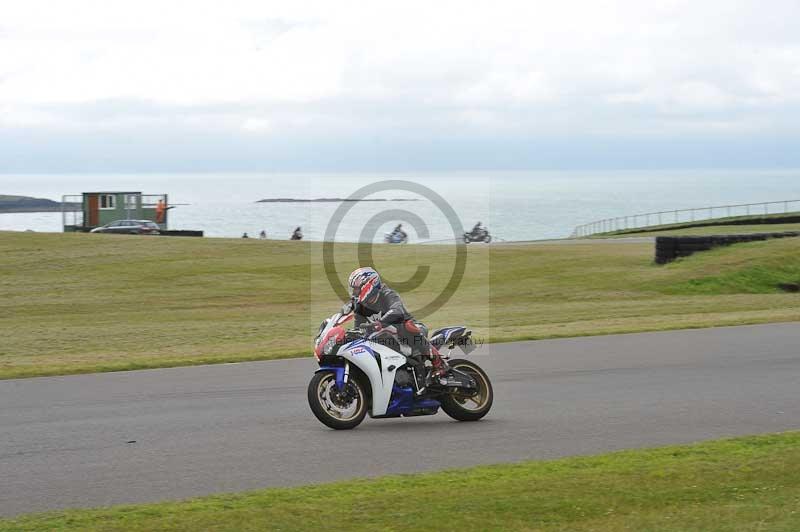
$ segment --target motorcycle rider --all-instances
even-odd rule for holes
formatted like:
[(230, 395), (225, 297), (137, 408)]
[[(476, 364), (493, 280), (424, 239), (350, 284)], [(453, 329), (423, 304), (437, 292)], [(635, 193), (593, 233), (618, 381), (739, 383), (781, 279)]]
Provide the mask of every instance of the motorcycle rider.
[(394, 229), (391, 234), (393, 235), (397, 235), (404, 239), (408, 236), (407, 235), (402, 229), (402, 223), (399, 223)]
[(482, 222), (478, 221), (473, 228), (471, 232), (471, 236), (478, 236), (482, 228), (481, 229)]
[[(348, 283), (354, 306), (355, 327), (365, 329), (368, 335), (394, 324), (398, 332), (398, 341), (412, 347), (410, 361), (417, 367), (418, 375), (424, 378), (424, 371), (420, 371), (424, 366), (424, 359), (430, 359), (433, 366), (432, 379), (444, 377), (447, 372), (447, 365), (439, 354), (437, 349), (431, 346), (427, 338), (428, 328), (413, 318), (404, 305), (398, 293), (383, 283), (377, 271), (369, 267), (362, 267), (353, 271), (349, 276)], [(371, 317), (375, 321), (368, 321)]]
[(300, 225), (296, 227), (292, 234), (290, 238), (292, 240), (300, 240), (304, 237), (303, 236)]

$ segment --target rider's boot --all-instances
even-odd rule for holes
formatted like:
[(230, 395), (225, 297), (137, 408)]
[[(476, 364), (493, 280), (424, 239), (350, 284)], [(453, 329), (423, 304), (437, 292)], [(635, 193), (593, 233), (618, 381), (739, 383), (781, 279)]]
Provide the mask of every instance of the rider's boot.
[(425, 359), (417, 356), (411, 355), (408, 360), (414, 372), (413, 374), (416, 380), (415, 387), (418, 394), (425, 389), (428, 383), (428, 379), (426, 379), (426, 372)]
[(437, 348), (430, 345), (428, 347), (428, 359), (429, 357), (432, 363), (431, 379), (438, 379), (445, 378), (449, 369), (449, 367), (446, 362), (441, 356)]

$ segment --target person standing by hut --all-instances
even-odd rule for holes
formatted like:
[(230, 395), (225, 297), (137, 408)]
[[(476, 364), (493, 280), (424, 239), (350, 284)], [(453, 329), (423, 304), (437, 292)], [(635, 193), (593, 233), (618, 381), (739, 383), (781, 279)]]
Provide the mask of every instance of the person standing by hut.
[(156, 222), (160, 224), (164, 223), (167, 207), (165, 202), (163, 198), (158, 200), (156, 207)]
[(165, 200), (162, 198), (157, 201), (155, 212), (156, 210), (156, 223), (161, 224), (166, 224), (166, 214), (168, 210), (174, 208), (173, 206), (168, 206)]

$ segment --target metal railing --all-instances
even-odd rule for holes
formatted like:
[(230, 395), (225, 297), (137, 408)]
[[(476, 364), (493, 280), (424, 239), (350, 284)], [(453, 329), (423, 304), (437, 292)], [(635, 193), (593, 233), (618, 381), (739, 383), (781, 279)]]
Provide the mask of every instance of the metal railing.
[(62, 225), (65, 227), (70, 226), (79, 227), (83, 225), (83, 212), (81, 204), (83, 199), (82, 195), (62, 195)]
[(676, 224), (741, 216), (777, 214), (800, 211), (800, 200), (786, 200), (767, 202), (704, 207), (700, 208), (679, 209), (631, 215), (604, 219), (576, 226), (570, 238), (579, 238), (601, 233), (660, 226), (670, 224)]

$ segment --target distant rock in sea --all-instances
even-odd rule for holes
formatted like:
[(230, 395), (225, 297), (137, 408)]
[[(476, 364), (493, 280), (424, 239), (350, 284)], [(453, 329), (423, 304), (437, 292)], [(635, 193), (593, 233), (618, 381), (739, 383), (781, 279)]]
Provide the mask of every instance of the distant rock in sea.
[[(0, 212), (7, 213), (44, 212), (49, 212), (60, 211), (62, 207), (62, 203), (50, 199), (13, 195), (0, 195)], [(80, 204), (68, 204), (72, 206), (80, 207)]]
[(396, 202), (419, 201), (415, 198), (399, 198), (395, 199), (377, 198), (358, 199), (342, 198), (317, 198), (313, 199), (293, 198), (268, 198), (256, 201), (256, 203), (298, 203), (321, 202), (376, 202), (391, 201)]

